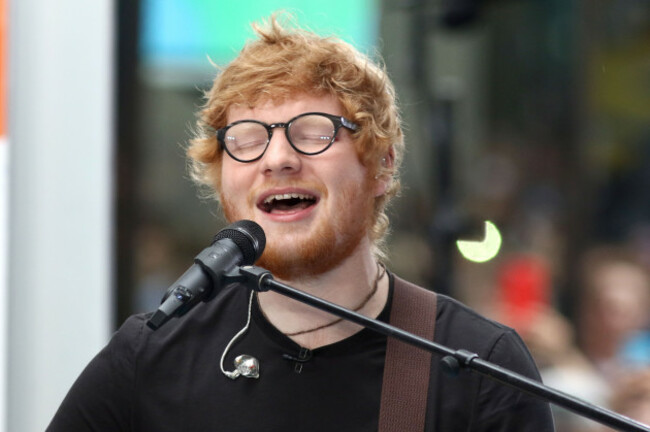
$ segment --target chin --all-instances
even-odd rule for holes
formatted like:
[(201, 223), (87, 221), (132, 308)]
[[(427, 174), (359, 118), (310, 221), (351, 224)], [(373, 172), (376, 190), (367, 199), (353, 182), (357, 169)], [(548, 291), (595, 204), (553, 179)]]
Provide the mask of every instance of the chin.
[(265, 251), (257, 264), (270, 271), (276, 276), (281, 279), (289, 280), (320, 275), (337, 267), (340, 263), (353, 254), (365, 235), (365, 230), (357, 227), (350, 227), (343, 229), (332, 223), (322, 223), (306, 236), (295, 235), (290, 233), (275, 239), (275, 233), (270, 234)]

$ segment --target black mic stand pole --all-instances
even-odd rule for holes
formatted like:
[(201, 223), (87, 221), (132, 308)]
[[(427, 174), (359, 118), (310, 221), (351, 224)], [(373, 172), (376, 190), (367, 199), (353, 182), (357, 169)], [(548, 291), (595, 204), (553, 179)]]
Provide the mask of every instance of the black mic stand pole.
[(534, 380), (484, 360), (476, 354), (462, 349), (456, 351), (385, 323), (365, 316), (276, 281), (268, 270), (254, 266), (242, 266), (225, 275), (225, 282), (242, 282), (250, 288), (261, 292), (271, 290), (354, 323), (442, 356), (441, 365), (448, 374), (457, 375), (462, 368), (469, 369), (534, 396), (565, 408), (609, 427), (625, 432), (650, 432), (650, 427), (614, 412), (587, 402), (563, 392), (554, 389)]

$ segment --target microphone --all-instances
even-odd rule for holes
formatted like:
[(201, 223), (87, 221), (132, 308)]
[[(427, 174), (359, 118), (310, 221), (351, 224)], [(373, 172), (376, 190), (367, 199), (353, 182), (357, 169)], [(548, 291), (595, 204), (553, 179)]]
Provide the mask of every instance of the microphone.
[(265, 247), (266, 238), (263, 229), (255, 222), (248, 220), (240, 220), (224, 228), (215, 235), (212, 245), (206, 248), (195, 257), (194, 263), (167, 291), (161, 302), (160, 306), (147, 322), (148, 327), (156, 330), (174, 316), (180, 317), (190, 310), (201, 300), (208, 301), (216, 295), (214, 288), (222, 285), (225, 274), (242, 265), (252, 265), (261, 255)]

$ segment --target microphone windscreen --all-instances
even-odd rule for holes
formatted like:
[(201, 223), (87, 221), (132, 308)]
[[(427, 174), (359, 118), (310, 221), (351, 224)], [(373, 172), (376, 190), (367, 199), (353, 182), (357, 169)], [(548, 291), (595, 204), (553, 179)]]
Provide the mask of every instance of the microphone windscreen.
[(243, 261), (240, 265), (253, 265), (261, 255), (265, 247), (266, 238), (262, 227), (257, 223), (250, 220), (241, 220), (231, 224), (220, 231), (215, 235), (214, 242), (227, 238), (231, 240), (238, 246), (242, 253), (243, 257)]

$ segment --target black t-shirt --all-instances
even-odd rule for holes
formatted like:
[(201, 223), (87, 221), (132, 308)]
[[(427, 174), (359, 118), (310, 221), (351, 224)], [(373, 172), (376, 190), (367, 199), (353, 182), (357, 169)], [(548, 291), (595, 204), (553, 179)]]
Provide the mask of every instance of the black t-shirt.
[[(90, 363), (72, 387), (49, 426), (47, 431), (140, 431), (145, 432), (190, 431), (341, 431), (368, 432), (377, 430), (382, 378), (387, 337), (366, 328), (342, 341), (312, 350), (304, 349), (280, 332), (264, 318), (257, 303), (253, 301), (251, 325), (248, 332), (231, 347), (225, 360), (225, 370), (232, 370), (234, 358), (241, 354), (251, 355), (260, 362), (260, 379), (240, 377), (232, 381), (221, 372), (220, 359), (229, 341), (244, 327), (247, 318), (249, 290), (237, 285), (225, 288), (213, 301), (199, 305), (182, 318), (172, 320), (154, 332), (146, 326), (147, 314), (131, 316), (101, 352)], [(443, 375), (434, 354), (432, 365), (426, 431), (553, 431), (549, 405), (467, 370), (454, 377)], [(464, 348), (487, 360), (535, 379), (539, 378), (535, 365), (523, 343), (513, 330), (484, 318), (452, 299), (438, 295), (435, 341), (454, 349)], [(378, 318), (388, 323), (394, 282), (391, 274), (389, 301)]]

